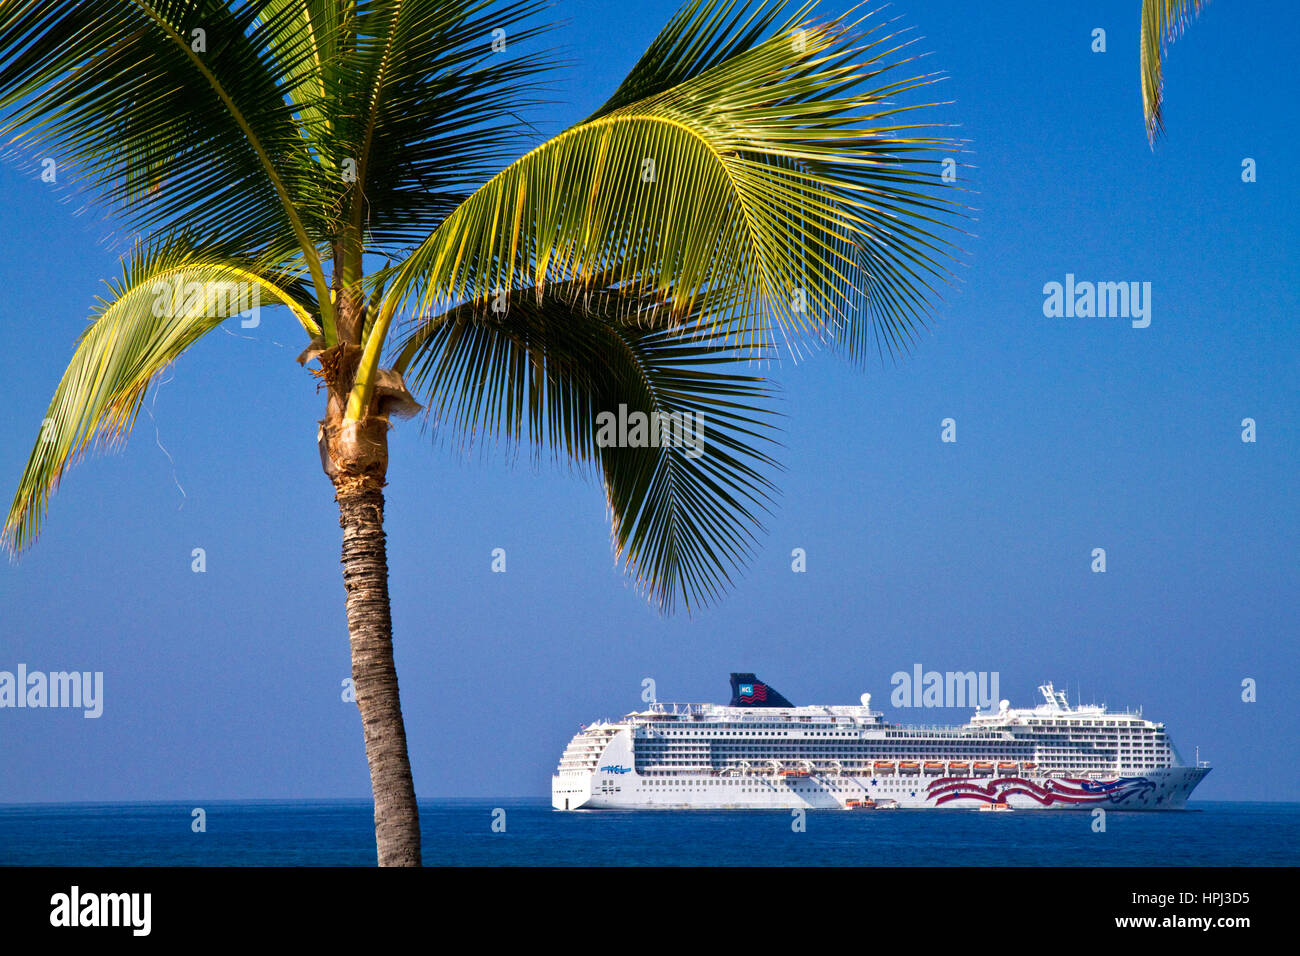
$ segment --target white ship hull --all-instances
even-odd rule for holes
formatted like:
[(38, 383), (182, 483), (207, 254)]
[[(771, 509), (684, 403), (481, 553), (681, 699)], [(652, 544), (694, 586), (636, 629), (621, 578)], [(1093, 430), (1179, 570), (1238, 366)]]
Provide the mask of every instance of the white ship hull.
[(1096, 779), (1023, 776), (977, 777), (859, 777), (759, 778), (675, 777), (664, 786), (631, 772), (611, 777), (599, 773), (585, 778), (553, 778), (552, 806), (557, 810), (636, 809), (762, 810), (843, 809), (850, 800), (895, 801), (900, 809), (975, 809), (1002, 801), (1014, 810), (1090, 810), (1098, 806), (1110, 810), (1136, 811), (1184, 809), (1188, 796), (1209, 770), (1191, 767), (1170, 767)]

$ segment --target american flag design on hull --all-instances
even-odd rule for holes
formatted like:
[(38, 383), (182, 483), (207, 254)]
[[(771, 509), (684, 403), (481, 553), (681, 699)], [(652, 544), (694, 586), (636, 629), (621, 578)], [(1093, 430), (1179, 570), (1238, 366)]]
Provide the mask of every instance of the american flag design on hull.
[(1144, 777), (1124, 777), (1106, 781), (1069, 778), (1039, 782), (1019, 777), (1005, 777), (987, 781), (968, 779), (942, 778), (931, 783), (926, 790), (937, 807), (958, 799), (973, 799), (989, 803), (1005, 803), (1010, 796), (1017, 795), (1028, 797), (1043, 806), (1056, 804), (1105, 803), (1120, 805), (1154, 791), (1158, 784)]

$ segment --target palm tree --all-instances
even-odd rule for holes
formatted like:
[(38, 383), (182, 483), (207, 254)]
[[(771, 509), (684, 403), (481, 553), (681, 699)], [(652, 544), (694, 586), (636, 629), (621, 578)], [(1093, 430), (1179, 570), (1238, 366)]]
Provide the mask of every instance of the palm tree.
[(1155, 141), (1164, 131), (1163, 114), (1163, 83), (1162, 60), (1168, 46), (1184, 29), (1189, 19), (1199, 14), (1206, 0), (1142, 0), (1140, 47), (1141, 52), (1140, 67), (1145, 121), (1149, 143), (1154, 147)]
[[(231, 289), (285, 308), (304, 330), (304, 353), (327, 396), (316, 439), (338, 505), (353, 674), (373, 789), (379, 864), (418, 865), (421, 840), (393, 657), (383, 520), (390, 419), (416, 412), (419, 393), (436, 428), (546, 448), (595, 469), (606, 488), (615, 552), (643, 592), (663, 610), (715, 600), (747, 557), (771, 499), (772, 429), (767, 383), (748, 366), (783, 340), (832, 344), (858, 359), (908, 346), (955, 251), (946, 235), (962, 209), (944, 195), (939, 153), (956, 149), (889, 99), (929, 84), (934, 76), (890, 72), (910, 62), (896, 33), (873, 20), (814, 20), (812, 8), (728, 0), (689, 0), (609, 99), (593, 115), (518, 157), (528, 127), (517, 118), (551, 65), (548, 53), (514, 53), (539, 35), (539, 0), (95, 0), (0, 0), (0, 121), (13, 142), (56, 152), (140, 238), (79, 341), (51, 403), (4, 524), (5, 541), (17, 553), (35, 540), (51, 492), (70, 463), (91, 446), (125, 436), (152, 381), (196, 341), (228, 319)], [(670, 422), (703, 416), (703, 449), (678, 442), (612, 444), (601, 430), (620, 406)]]

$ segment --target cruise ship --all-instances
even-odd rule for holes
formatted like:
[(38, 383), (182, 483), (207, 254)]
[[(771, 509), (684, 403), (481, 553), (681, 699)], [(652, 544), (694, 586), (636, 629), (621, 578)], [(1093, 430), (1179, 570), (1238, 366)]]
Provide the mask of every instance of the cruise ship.
[(833, 809), (903, 808), (1080, 810), (1098, 807), (1121, 810), (1179, 810), (1210, 769), (1206, 761), (1186, 766), (1161, 725), (1132, 712), (1114, 712), (1098, 706), (1073, 706), (1050, 682), (1038, 688), (1045, 701), (1034, 708), (1015, 709), (1004, 699), (996, 709), (978, 710), (963, 726), (913, 726), (886, 722), (864, 693), (860, 705), (796, 706), (752, 673), (732, 673), (729, 705), (651, 703), (648, 709), (583, 727), (567, 746), (552, 781), (552, 805), (557, 810), (632, 809)]

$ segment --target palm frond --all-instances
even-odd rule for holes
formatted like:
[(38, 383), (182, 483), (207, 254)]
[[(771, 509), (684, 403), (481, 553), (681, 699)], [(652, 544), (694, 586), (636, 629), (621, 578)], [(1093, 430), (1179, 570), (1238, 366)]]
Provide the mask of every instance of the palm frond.
[(1163, 57), (1169, 44), (1180, 35), (1189, 21), (1197, 15), (1208, 0), (1143, 0), (1141, 13), (1140, 54), (1140, 65), (1145, 124), (1149, 142), (1153, 147), (1157, 138), (1164, 133), (1163, 110)]
[(286, 39), (299, 24), (269, 0), (253, 0), (235, 5), (215, 0), (4, 0), (0, 5), (0, 134), (30, 149), (47, 150), (78, 175), (131, 228), (146, 234), (165, 233), (181, 224), (202, 234), (221, 234), (226, 245), (246, 253), (291, 243), (305, 255), (326, 320), (332, 311), (315, 245), (329, 234), (331, 192), (294, 116), (300, 110), (291, 93), (312, 78), (310, 46)]
[(719, 336), (683, 339), (674, 328), (655, 327), (657, 317), (651, 309), (636, 317), (636, 305), (614, 291), (591, 295), (573, 287), (552, 287), (541, 299), (527, 295), (501, 313), (465, 305), (417, 327), (403, 342), (396, 367), (423, 397), (436, 428), (455, 433), (467, 442), (490, 437), (516, 446), (523, 442), (598, 468), (605, 486), (615, 553), (640, 588), (667, 612), (680, 597), (688, 608), (714, 601), (748, 557), (774, 490), (763, 472), (777, 465), (763, 447), (774, 441), (767, 383), (742, 369), (746, 358)]
[(274, 26), (264, 32), (268, 48), (276, 58), (286, 82), (283, 88), (286, 96), (298, 109), (297, 118), (304, 133), (319, 143), (332, 141), (334, 134), (331, 112), (328, 108), (327, 72), (337, 56), (345, 35), (342, 28), (344, 21), (343, 10), (337, 0), (268, 0), (262, 6), (261, 21)]
[(756, 45), (771, 32), (774, 24), (785, 17), (776, 33), (793, 30), (816, 3), (806, 3), (793, 14), (788, 14), (789, 0), (761, 0), (756, 4), (740, 0), (689, 0), (665, 26), (613, 95), (587, 121), (593, 120), (635, 102), (661, 93), (716, 66)]
[(49, 497), (67, 468), (93, 444), (112, 444), (126, 439), (150, 382), (204, 334), (253, 305), (285, 304), (309, 333), (320, 334), (312, 315), (316, 307), (299, 276), (268, 273), (259, 263), (233, 255), (223, 255), (182, 235), (138, 247), (124, 260), (122, 278), (109, 284), (109, 295), (98, 302), (50, 404), (6, 518), (0, 539), (16, 553), (28, 547), (37, 536)]
[[(709, 328), (726, 321), (733, 342), (768, 348), (776, 334), (839, 338), (853, 352), (875, 338), (888, 347), (908, 340), (923, 319), (956, 251), (947, 234), (962, 208), (945, 197), (937, 150), (953, 145), (904, 120), (910, 107), (893, 106), (891, 99), (932, 82), (929, 76), (883, 77), (897, 65), (898, 39), (878, 25), (859, 36), (856, 23), (788, 20), (773, 37), (757, 40), (754, 23), (771, 24), (771, 11), (739, 20), (730, 2), (694, 3), (690, 20), (675, 20), (665, 42), (609, 109), (550, 140), (505, 169), (462, 204), (420, 245), (393, 281), (388, 310), (404, 295), (418, 314), (436, 314), (461, 302), (483, 304), (500, 295), (544, 294), (551, 284), (620, 289), (635, 301), (658, 300), (674, 321), (682, 321), (715, 286), (739, 291), (730, 316), (708, 316)], [(641, 99), (626, 101), (637, 89), (655, 89), (677, 76), (667, 54), (676, 50), (704, 70)], [(373, 334), (387, 333), (382, 320)]]
[(529, 52), (530, 42), (550, 28), (535, 19), (549, 4), (544, 0), (361, 0), (347, 26), (349, 42), (327, 77), (335, 152), (355, 163), (355, 177), (345, 199), (349, 221), (358, 233), (364, 227), (371, 247), (383, 250), (418, 242), (468, 194), (518, 152), (529, 130), (520, 113), (532, 104), (528, 94), (551, 61), (545, 52)]

